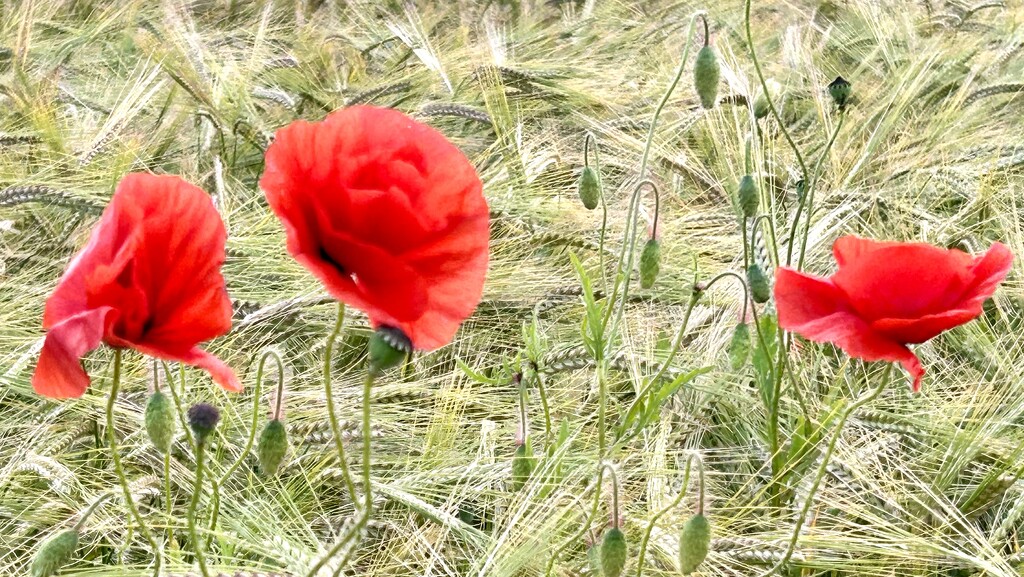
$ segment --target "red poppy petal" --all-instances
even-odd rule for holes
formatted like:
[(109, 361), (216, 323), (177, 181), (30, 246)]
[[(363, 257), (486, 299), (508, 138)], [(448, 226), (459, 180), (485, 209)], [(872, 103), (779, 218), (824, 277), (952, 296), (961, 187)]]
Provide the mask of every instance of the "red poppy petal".
[(208, 372), (216, 383), (224, 389), (230, 392), (240, 392), (244, 388), (234, 371), (220, 359), (198, 347), (193, 347), (184, 351), (155, 347), (151, 345), (135, 345), (134, 348), (147, 355), (169, 361), (174, 361), (198, 367)]
[(775, 294), (780, 327), (800, 335), (812, 341), (832, 343), (852, 357), (870, 361), (889, 361), (901, 363), (913, 379), (913, 390), (918, 392), (924, 370), (918, 358), (905, 346), (873, 330), (871, 326), (849, 309), (844, 294), (827, 279), (804, 274), (783, 266), (776, 273)]
[(923, 343), (945, 331), (968, 322), (979, 316), (980, 311), (959, 309), (912, 319), (878, 319), (870, 323), (871, 328), (888, 338), (903, 343)]
[(69, 398), (82, 396), (88, 387), (90, 380), (81, 363), (81, 356), (99, 347), (110, 315), (113, 311), (110, 306), (86, 311), (66, 319), (52, 326), (47, 333), (32, 380), (33, 389), (41, 395), (53, 398)]
[(970, 270), (974, 260), (963, 251), (943, 249), (922, 243), (877, 242), (853, 237), (842, 237), (834, 244), (834, 253), (840, 268), (831, 278), (833, 283), (847, 295), (847, 300), (860, 317), (868, 321), (886, 318), (912, 318), (932, 314), (939, 314), (957, 307), (963, 294), (972, 281)]
[(983, 302), (991, 297), (1000, 283), (1005, 279), (1011, 269), (1014, 257), (1006, 245), (996, 242), (983, 255), (976, 257), (970, 271), (973, 277), (973, 281), (963, 296), (959, 307), (970, 310), (976, 310), (980, 315)]

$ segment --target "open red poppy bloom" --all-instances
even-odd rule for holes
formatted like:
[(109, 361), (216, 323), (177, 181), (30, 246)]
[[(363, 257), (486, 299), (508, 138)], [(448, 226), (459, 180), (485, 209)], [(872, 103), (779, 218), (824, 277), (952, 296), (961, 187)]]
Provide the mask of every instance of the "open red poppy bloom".
[(285, 227), (288, 251), (323, 283), (332, 296), (367, 313), (373, 326), (400, 329), (416, 349), (431, 350), (449, 343), (462, 321), (472, 313), (481, 297), (488, 260), (489, 214), (478, 175), (464, 154), (439, 132), (395, 110), (368, 106), (355, 106), (332, 113), (322, 122), (297, 121), (279, 130), (265, 156), (266, 167), (260, 183), (272, 208)]
[(975, 257), (956, 249), (948, 250), (921, 243), (880, 242), (849, 236), (837, 240), (832, 249), (839, 268), (831, 277), (824, 278), (806, 274), (783, 266), (777, 271), (775, 289), (779, 326), (814, 341), (833, 343), (851, 356), (869, 361), (885, 360), (901, 363), (913, 379), (913, 391), (918, 392), (924, 371), (919, 359), (906, 345), (925, 342), (942, 332), (973, 320), (981, 314), (983, 302), (990, 297), (1012, 267), (1012, 255), (1005, 245), (996, 242), (985, 254)]
[(48, 330), (32, 382), (35, 392), (53, 398), (80, 397), (86, 390), (90, 381), (79, 359), (103, 342), (113, 347), (131, 348), (157, 358), (198, 366), (208, 371), (219, 385), (230, 391), (241, 391), (241, 383), (227, 364), (199, 348), (196, 344), (227, 333), (231, 326), (232, 306), (219, 268), (225, 260), (226, 230), (207, 193), (175, 176), (134, 173), (124, 177), (84, 249), (72, 260), (44, 309), (43, 326)]

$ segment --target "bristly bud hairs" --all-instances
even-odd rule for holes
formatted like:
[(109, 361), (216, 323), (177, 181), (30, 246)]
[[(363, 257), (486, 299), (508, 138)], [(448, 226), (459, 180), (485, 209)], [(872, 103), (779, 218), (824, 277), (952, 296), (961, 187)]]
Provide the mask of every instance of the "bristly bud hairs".
[(660, 214), (660, 194), (658, 189), (650, 180), (646, 180), (637, 187), (637, 195), (645, 185), (650, 187), (654, 197), (654, 214), (650, 231), (650, 235), (643, 248), (639, 262), (640, 284), (643, 289), (649, 289), (653, 286), (660, 271), (660, 262), (661, 258), (660, 243), (657, 237), (657, 232)]
[(694, 66), (694, 85), (702, 107), (706, 109), (712, 109), (716, 102), (720, 77), (720, 66), (714, 49), (710, 44), (710, 34), (708, 22), (705, 14), (700, 15), (704, 28), (704, 45), (698, 53)]
[(746, 174), (741, 178), (738, 189), (737, 198), (740, 209), (744, 219), (753, 218), (757, 214), (759, 206), (759, 190), (756, 182), (753, 176), (753, 164), (751, 146), (751, 138), (748, 136), (745, 143), (745, 168)]
[(156, 361), (154, 359), (153, 368), (153, 391), (146, 405), (144, 415), (144, 426), (149, 438), (158, 451), (164, 454), (168, 453), (174, 438), (177, 420), (176, 410), (170, 398), (159, 389), (159, 374)]
[(704, 514), (705, 486), (704, 465), (700, 455), (694, 454), (690, 458), (690, 462), (696, 462), (698, 466), (698, 478), (699, 488), (697, 506), (697, 513), (684, 524), (680, 533), (680, 540), (679, 561), (682, 574), (688, 575), (694, 572), (707, 557), (711, 539), (711, 528)]
[(584, 151), (584, 167), (578, 183), (578, 194), (582, 204), (589, 210), (595, 209), (598, 205), (601, 198), (601, 191), (599, 170), (600, 170), (597, 147), (595, 142), (594, 147), (595, 168), (591, 167), (589, 161), (589, 151), (591, 142), (594, 138), (592, 134), (588, 132), (585, 138)]
[(284, 366), (279, 354), (272, 350), (264, 352), (260, 362), (258, 373), (258, 378), (262, 378), (263, 368), (268, 357), (273, 357), (277, 364), (277, 374), (278, 380), (272, 407), (271, 419), (265, 426), (260, 435), (257, 450), (257, 455), (262, 472), (269, 476), (275, 475), (288, 453), (289, 445), (286, 428), (283, 423), (285, 376)]
[(32, 563), (30, 570), (31, 577), (49, 577), (59, 571), (73, 556), (78, 547), (80, 535), (88, 519), (97, 508), (101, 504), (113, 495), (109, 492), (101, 495), (95, 500), (84, 513), (74, 528), (62, 531), (48, 539), (40, 546)]

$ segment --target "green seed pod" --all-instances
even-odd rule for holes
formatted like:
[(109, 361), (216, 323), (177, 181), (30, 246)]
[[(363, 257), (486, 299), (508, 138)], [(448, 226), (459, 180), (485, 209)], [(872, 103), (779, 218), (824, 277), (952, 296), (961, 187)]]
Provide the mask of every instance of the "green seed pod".
[(289, 447), (286, 428), (280, 420), (275, 419), (268, 422), (261, 433), (259, 440), (257, 454), (262, 470), (266, 475), (271, 476), (276, 474), (288, 451)]
[(54, 574), (71, 558), (78, 546), (79, 534), (77, 530), (71, 529), (62, 532), (51, 538), (41, 545), (31, 565), (31, 577), (49, 577)]
[(830, 95), (840, 110), (844, 110), (852, 93), (851, 83), (839, 75), (827, 87)]
[(386, 326), (380, 326), (371, 338), (368, 347), (371, 371), (382, 371), (395, 366), (402, 362), (413, 348), (410, 339), (398, 328)]
[(747, 279), (752, 298), (757, 303), (761, 304), (767, 302), (770, 297), (770, 290), (768, 281), (764, 273), (758, 264), (751, 264), (747, 270)]
[(606, 532), (600, 550), (600, 556), (601, 566), (604, 577), (619, 577), (622, 573), (626, 563), (628, 549), (626, 540), (624, 534), (617, 528), (612, 528)]
[(601, 547), (600, 543), (594, 543), (588, 548), (587, 553), (588, 563), (591, 573), (595, 575), (602, 575), (601, 562)]
[(531, 451), (525, 443), (517, 447), (512, 460), (512, 464), (511, 487), (513, 491), (518, 491), (523, 488), (528, 480), (534, 467), (534, 459)]
[(585, 166), (578, 183), (578, 192), (581, 202), (588, 210), (592, 210), (597, 207), (600, 199), (600, 188), (598, 176), (596, 172), (592, 167)]
[(753, 177), (749, 174), (742, 177), (738, 190), (738, 202), (743, 214), (747, 218), (751, 218), (755, 216), (758, 210), (759, 204), (759, 194), (758, 187)]
[(708, 109), (713, 108), (716, 101), (720, 76), (720, 66), (715, 51), (710, 45), (705, 45), (698, 53), (694, 68), (694, 85), (703, 108)]
[(754, 117), (759, 120), (765, 118), (769, 114), (770, 110), (768, 99), (763, 91), (757, 95), (754, 101), (753, 108)]
[(747, 323), (740, 323), (736, 327), (728, 348), (728, 354), (731, 366), (734, 371), (743, 367), (749, 357), (750, 351), (750, 332)]
[(651, 237), (646, 243), (642, 252), (639, 264), (640, 278), (641, 288), (648, 289), (652, 287), (660, 270), (660, 243), (655, 239)]
[(680, 533), (680, 540), (679, 561), (682, 574), (687, 575), (693, 573), (704, 560), (708, 553), (711, 537), (711, 528), (706, 518), (699, 514), (690, 518), (683, 526)]
[(154, 446), (162, 453), (167, 453), (170, 449), (174, 436), (177, 418), (174, 407), (170, 399), (160, 391), (156, 391), (150, 397), (147, 403), (144, 414), (144, 426), (149, 437)]

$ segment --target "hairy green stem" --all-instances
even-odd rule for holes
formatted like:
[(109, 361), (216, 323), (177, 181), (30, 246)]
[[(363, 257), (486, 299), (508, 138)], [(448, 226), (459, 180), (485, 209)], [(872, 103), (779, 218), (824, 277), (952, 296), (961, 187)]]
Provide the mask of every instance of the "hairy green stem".
[(345, 315), (345, 304), (339, 301), (337, 317), (332, 331), (327, 340), (324, 356), (323, 378), (329, 423), (338, 457), (339, 465), (346, 488), (353, 503), (357, 502), (357, 494), (348, 465), (340, 428), (335, 411), (331, 374), (331, 364), (334, 345), (342, 327)]
[(653, 515), (649, 521), (640, 542), (637, 563), (637, 570), (636, 577), (642, 577), (644, 568), (644, 562), (649, 541), (654, 528), (658, 520), (668, 512), (677, 506), (682, 499), (687, 493), (692, 463), (696, 460), (699, 464), (700, 468), (701, 500), (699, 504), (699, 513), (703, 513), (703, 462), (698, 453), (692, 453), (688, 458), (685, 466), (682, 484), (680, 491), (670, 504), (666, 506)]
[(601, 271), (603, 290), (607, 295), (608, 289), (608, 283), (606, 265), (605, 244), (607, 229), (608, 212), (606, 199), (603, 188), (603, 183), (600, 165), (599, 155), (596, 137), (588, 130), (585, 140), (584, 160), (585, 166), (589, 166), (589, 149), (591, 140), (594, 140), (594, 152), (595, 172), (597, 176), (598, 189), (602, 206), (602, 221), (599, 239), (599, 264)]
[(133, 499), (129, 483), (125, 475), (118, 449), (114, 419), (114, 407), (119, 390), (120, 384), (122, 357), (122, 350), (115, 347), (114, 352), (112, 384), (106, 408), (106, 423), (108, 443), (115, 473), (121, 485), (126, 505), (145, 538), (152, 548), (155, 560), (155, 575), (159, 576), (163, 555), (158, 544), (146, 524)]
[(602, 468), (607, 469), (610, 475), (612, 486), (611, 523), (612, 528), (617, 529), (620, 527), (619, 516), (619, 485), (616, 472), (613, 466), (609, 463), (602, 463)]
[(204, 459), (206, 440), (200, 439), (197, 444), (196, 451), (196, 463), (195, 482), (192, 496), (187, 514), (187, 521), (189, 533), (193, 546), (195, 557), (201, 573), (203, 577), (210, 577), (204, 554), (204, 545), (202, 540), (198, 536), (196, 528), (196, 514), (202, 491), (202, 485), (204, 469)]
[[(802, 270), (805, 258), (813, 210), (814, 198), (822, 164), (832, 148), (846, 116), (844, 108), (839, 113), (839, 118), (827, 144), (817, 160), (811, 176), (811, 181), (808, 185), (805, 196), (806, 202), (806, 221), (800, 245), (800, 252), (797, 266), (797, 270)], [(792, 227), (789, 250), (791, 256), (798, 218), (796, 218)], [(791, 257), (787, 256), (787, 264), (791, 263)]]
[(84, 513), (74, 527), (75, 532), (81, 532), (84, 528), (85, 524), (97, 508), (104, 502), (113, 496), (113, 491), (107, 491), (97, 497)]

